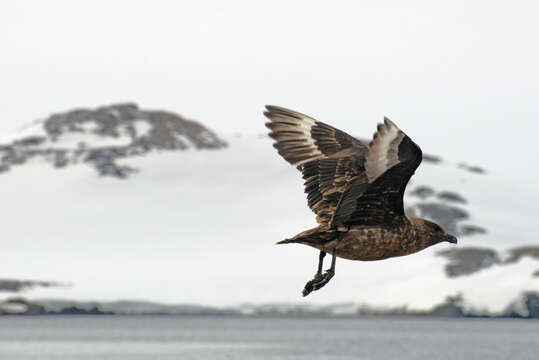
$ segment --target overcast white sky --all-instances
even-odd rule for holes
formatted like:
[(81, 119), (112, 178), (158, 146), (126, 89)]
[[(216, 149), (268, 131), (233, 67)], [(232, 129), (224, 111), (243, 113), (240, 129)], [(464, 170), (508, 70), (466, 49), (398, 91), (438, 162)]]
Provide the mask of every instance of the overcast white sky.
[[(281, 105), (304, 112), (360, 137), (370, 137), (385, 114), (391, 118), (428, 153), (441, 155), (449, 162), (465, 161), (486, 167), (492, 176), (481, 177), (476, 188), (460, 183), (462, 175), (453, 175), (453, 164), (428, 176), (428, 165), (422, 166), (414, 179), (436, 181), (440, 189), (454, 190), (473, 200), (473, 215), (488, 220), (489, 240), (527, 240), (511, 237), (529, 227), (536, 207), (539, 151), (536, 144), (539, 131), (539, 1), (530, 1), (233, 1), (56, 1), (0, 0), (0, 138), (36, 119), (77, 107), (93, 107), (116, 102), (132, 101), (147, 109), (170, 110), (199, 121), (220, 133), (264, 133), (263, 104)], [(55, 172), (42, 182), (44, 165), (17, 170), (21, 177), (2, 177), (6, 201), (4, 243), (17, 239), (4, 265), (4, 276), (75, 282), (81, 297), (117, 296), (121, 279), (126, 281), (122, 296), (137, 297), (145, 266), (151, 269), (144, 279), (147, 289), (163, 289), (176, 299), (184, 287), (154, 283), (155, 274), (167, 274), (167, 281), (175, 282), (178, 265), (195, 272), (181, 280), (191, 301), (215, 302), (214, 288), (199, 289), (211, 279), (219, 286), (236, 290), (223, 291), (219, 300), (298, 298), (271, 277), (286, 274), (288, 281), (303, 285), (304, 274), (285, 265), (276, 273), (267, 270), (275, 255), (291, 264), (314, 264), (316, 253), (295, 247), (275, 248), (273, 242), (301, 230), (314, 219), (306, 207), (299, 175), (275, 154), (268, 142), (263, 156), (252, 153), (255, 147), (232, 147), (218, 155), (224, 177), (215, 178), (198, 153), (180, 164), (164, 156), (137, 159), (150, 167), (163, 160), (162, 173), (145, 170), (132, 179), (130, 188), (119, 182), (92, 177), (82, 167), (69, 173)], [(276, 202), (290, 182), (286, 210), (264, 206), (266, 213), (249, 224), (261, 237), (240, 247), (235, 232), (224, 233), (244, 219), (234, 214), (249, 212), (266, 195)], [(333, 285), (343, 290), (325, 292), (320, 301), (349, 299), (349, 282), (365, 269), (378, 269), (340, 261), (338, 266), (357, 270), (340, 273)], [(218, 220), (209, 232), (196, 222), (210, 205)], [(389, 262), (396, 269), (404, 263), (408, 272), (432, 260), (417, 261), (397, 260)], [(420, 289), (426, 285), (411, 278), (391, 289)], [(261, 197), (236, 196), (244, 186)], [(166, 229), (155, 243), (150, 235), (158, 226)], [(197, 180), (207, 178), (212, 192), (201, 190)], [(384, 292), (365, 291), (375, 299), (391, 298)], [(237, 179), (248, 168), (268, 170)], [(145, 198), (133, 195), (134, 188), (152, 199), (140, 210)], [(184, 177), (188, 169), (196, 175), (192, 187)], [(248, 226), (241, 224), (243, 240), (250, 240)], [(37, 258), (21, 268), (21, 259), (30, 255)], [(167, 201), (176, 201), (175, 212), (170, 212)], [(208, 243), (213, 251), (208, 255), (201, 251)], [(188, 239), (193, 245), (186, 250), (181, 240)], [(194, 208), (182, 205), (195, 197)], [(283, 166), (283, 173), (274, 173), (274, 166)], [(233, 261), (240, 265), (221, 271)], [(314, 268), (301, 267), (309, 276)], [(110, 235), (120, 238), (109, 244)], [(169, 185), (154, 187), (161, 180)], [(105, 254), (99, 244), (108, 244)], [(20, 229), (32, 224), (21, 236)], [(133, 238), (139, 242), (125, 246)], [(435, 258), (438, 269), (444, 265)], [(516, 283), (510, 275), (505, 281)]]
[(494, 170), (502, 164), (501, 171), (525, 170), (539, 158), (535, 142), (539, 127), (539, 46), (539, 2), (533, 1), (294, 1), (257, 2), (253, 1), (7, 1), (0, 3), (0, 133), (8, 133), (37, 118), (76, 107), (91, 107), (115, 102), (134, 101), (142, 107), (171, 110), (200, 121), (220, 132), (263, 133), (261, 113), (264, 104), (271, 103), (297, 109), (359, 136), (370, 137), (383, 114), (389, 116), (427, 152), (438, 154), (455, 161), (464, 159)]

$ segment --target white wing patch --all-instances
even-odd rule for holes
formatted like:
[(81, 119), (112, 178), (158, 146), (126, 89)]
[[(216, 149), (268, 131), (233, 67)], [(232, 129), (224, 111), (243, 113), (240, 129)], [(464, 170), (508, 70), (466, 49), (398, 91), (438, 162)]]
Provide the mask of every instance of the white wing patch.
[(294, 166), (298, 166), (317, 159), (326, 157), (320, 150), (312, 137), (311, 132), (312, 127), (318, 124), (316, 120), (305, 115), (287, 110), (295, 116), (281, 116), (278, 114), (272, 114), (270, 118), (272, 122), (268, 125), (272, 131), (271, 136), (278, 142), (277, 147), (282, 156)]
[(379, 124), (377, 133), (375, 133), (374, 137), (369, 147), (369, 151), (366, 157), (365, 170), (370, 183), (372, 182), (390, 168), (399, 162), (398, 155), (398, 147), (403, 138), (406, 136), (392, 121), (387, 118), (384, 118), (384, 124)]
[(303, 135), (299, 135), (296, 139), (303, 140), (305, 144), (309, 147), (311, 151), (308, 158), (294, 163), (291, 165), (297, 166), (301, 165), (316, 159), (325, 157), (321, 151), (318, 148), (314, 140), (311, 135), (311, 128), (315, 125), (315, 121), (310, 118), (304, 118), (298, 121), (298, 125), (297, 129), (301, 131)]

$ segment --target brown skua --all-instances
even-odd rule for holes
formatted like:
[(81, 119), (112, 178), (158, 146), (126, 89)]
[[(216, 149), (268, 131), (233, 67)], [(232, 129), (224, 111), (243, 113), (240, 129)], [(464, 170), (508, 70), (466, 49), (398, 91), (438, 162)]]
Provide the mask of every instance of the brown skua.
[[(297, 243), (308, 245), (320, 250), (318, 269), (314, 277), (304, 286), (303, 297), (321, 288), (328, 283), (335, 273), (336, 257), (354, 260), (371, 261), (412, 254), (441, 242), (457, 243), (457, 239), (447, 233), (436, 223), (423, 219), (405, 215), (403, 204), (403, 196), (407, 183), (423, 159), (421, 149), (387, 117), (379, 126), (369, 146), (344, 132), (301, 113), (275, 106), (267, 106), (264, 114), (270, 121), (266, 125), (270, 130), (269, 136), (275, 140), (274, 146), (283, 158), (302, 172), (309, 206), (315, 214), (319, 226), (305, 231), (289, 239), (283, 240), (278, 244)], [(323, 259), (327, 252), (332, 255), (331, 267), (323, 273)]]

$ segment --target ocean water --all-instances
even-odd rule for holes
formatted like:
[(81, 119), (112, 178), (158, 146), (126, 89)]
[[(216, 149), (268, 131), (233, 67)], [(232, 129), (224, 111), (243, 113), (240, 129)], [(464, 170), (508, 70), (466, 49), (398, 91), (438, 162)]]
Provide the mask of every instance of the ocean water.
[(395, 358), (401, 360), (416, 359), (435, 360), (486, 359), (490, 360), (523, 359), (539, 360), (539, 321), (524, 320), (397, 318), (260, 318), (222, 317), (118, 316), (43, 316), (39, 317), (0, 317), (0, 360), (97, 359), (117, 360), (132, 359), (173, 360), (268, 359), (373, 360), (378, 359), (383, 360)]

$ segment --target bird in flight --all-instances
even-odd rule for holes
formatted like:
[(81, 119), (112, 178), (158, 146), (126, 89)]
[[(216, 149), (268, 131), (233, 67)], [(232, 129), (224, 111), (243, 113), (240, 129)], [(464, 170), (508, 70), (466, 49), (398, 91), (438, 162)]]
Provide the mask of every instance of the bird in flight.
[[(303, 290), (303, 297), (325, 286), (335, 274), (336, 257), (354, 260), (371, 261), (412, 254), (441, 242), (457, 243), (457, 239), (443, 230), (441, 226), (428, 220), (405, 215), (403, 204), (403, 196), (407, 184), (422, 160), (422, 150), (387, 117), (378, 127), (369, 146), (340, 130), (303, 114), (277, 106), (267, 106), (264, 114), (271, 122), (266, 123), (271, 138), (275, 140), (274, 146), (283, 158), (302, 172), (308, 205), (315, 214), (319, 226), (305, 231), (291, 238), (278, 242), (278, 244), (298, 243), (308, 245), (320, 250), (317, 271), (313, 279), (307, 282)], [(327, 252), (332, 255), (331, 267), (323, 273), (323, 260)]]

